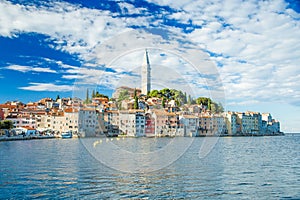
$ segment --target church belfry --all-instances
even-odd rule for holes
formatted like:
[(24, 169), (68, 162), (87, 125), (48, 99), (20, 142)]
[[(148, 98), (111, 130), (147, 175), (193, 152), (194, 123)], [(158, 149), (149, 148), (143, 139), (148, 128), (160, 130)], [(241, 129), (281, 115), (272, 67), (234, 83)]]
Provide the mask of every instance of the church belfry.
[(142, 66), (142, 94), (147, 95), (148, 93), (151, 89), (151, 71), (149, 58), (147, 48), (145, 51), (144, 58)]

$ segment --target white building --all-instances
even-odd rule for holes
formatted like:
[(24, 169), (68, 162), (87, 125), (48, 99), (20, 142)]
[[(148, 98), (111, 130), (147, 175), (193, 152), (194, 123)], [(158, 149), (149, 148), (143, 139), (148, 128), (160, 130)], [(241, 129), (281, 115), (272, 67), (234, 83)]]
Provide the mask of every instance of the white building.
[(14, 128), (26, 127), (30, 127), (34, 129), (36, 128), (36, 121), (35, 117), (31, 116), (25, 116), (21, 117), (11, 118), (6, 118), (6, 120), (8, 120), (12, 121)]
[(260, 134), (262, 130), (262, 117), (260, 113), (254, 112), (247, 112), (243, 113), (238, 113), (237, 116), (237, 123), (240, 124), (240, 132), (243, 134)]
[(60, 133), (65, 132), (65, 128), (66, 120), (63, 114), (61, 112), (60, 114), (56, 114), (51, 116), (51, 129), (57, 133)]
[(120, 127), (119, 112), (118, 110), (109, 110), (103, 113), (104, 115), (104, 117), (103, 115), (105, 131), (108, 136), (116, 136), (120, 134), (119, 125)]
[(225, 117), (225, 122), (228, 135), (235, 135), (237, 132), (237, 115), (233, 112), (226, 112)]
[(90, 108), (83, 108), (79, 110), (78, 119), (78, 131), (81, 137), (89, 137), (104, 134), (105, 131), (103, 125), (104, 124), (103, 119), (103, 113), (102, 113), (97, 110)]
[(216, 114), (212, 116), (212, 121), (213, 127), (212, 134), (215, 135), (219, 135), (224, 134), (226, 129), (225, 119), (222, 115), (218, 115)]
[(196, 136), (198, 135), (199, 119), (197, 116), (191, 115), (183, 115), (179, 117), (181, 125), (182, 124), (183, 124), (184, 130), (184, 136)]
[(120, 125), (119, 127), (121, 132), (122, 133), (128, 136), (133, 137), (141, 137), (145, 136), (145, 114), (143, 110), (127, 110), (125, 111), (120, 111), (119, 115)]
[(40, 115), (36, 115), (36, 125), (37, 129), (41, 130), (52, 129), (51, 124), (51, 120), (52, 116), (47, 114), (38, 114)]
[(78, 133), (78, 116), (79, 114), (77, 109), (71, 108), (69, 108), (64, 110), (65, 124), (65, 130), (64, 130), (65, 132), (70, 131), (73, 133)]

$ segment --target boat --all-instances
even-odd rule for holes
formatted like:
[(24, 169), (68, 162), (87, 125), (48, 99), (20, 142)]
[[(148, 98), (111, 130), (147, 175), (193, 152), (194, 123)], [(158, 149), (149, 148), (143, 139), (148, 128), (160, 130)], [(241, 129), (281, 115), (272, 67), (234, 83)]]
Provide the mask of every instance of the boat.
[(63, 139), (68, 138), (72, 138), (72, 132), (68, 131), (70, 132), (63, 132), (61, 135), (61, 136)]

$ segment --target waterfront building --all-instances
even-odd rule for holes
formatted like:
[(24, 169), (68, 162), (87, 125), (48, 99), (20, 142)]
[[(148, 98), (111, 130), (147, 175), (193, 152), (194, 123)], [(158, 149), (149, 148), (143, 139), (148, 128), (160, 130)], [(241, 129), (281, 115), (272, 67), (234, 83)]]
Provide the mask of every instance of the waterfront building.
[(140, 137), (145, 136), (145, 115), (144, 110), (122, 110), (124, 111), (120, 111), (119, 114), (120, 126), (119, 126), (121, 133), (131, 137)]
[(103, 127), (104, 122), (103, 121), (103, 114), (101, 114), (101, 112), (92, 108), (81, 108), (78, 113), (78, 131), (81, 137), (89, 137), (104, 134), (105, 131)]
[(116, 136), (120, 134), (120, 132), (119, 125), (120, 127), (119, 111), (117, 110), (109, 110), (103, 113), (104, 120), (105, 133), (109, 136)]
[(262, 130), (262, 115), (258, 112), (248, 112), (250, 111), (246, 112), (248, 115), (252, 116), (253, 124), (252, 134), (261, 134)]
[(262, 116), (262, 120), (266, 122), (267, 124), (271, 124), (272, 122), (272, 117), (270, 113), (263, 113), (261, 114)]
[(262, 113), (262, 125), (263, 133), (267, 134), (271, 134), (280, 133), (280, 122), (272, 118), (271, 114), (269, 113)]
[(254, 112), (248, 112), (250, 111), (241, 113), (237, 113), (237, 123), (240, 124), (240, 129), (239, 131), (243, 134), (260, 134), (262, 130), (262, 117), (260, 113)]
[(280, 122), (274, 119), (272, 121), (272, 125), (268, 126), (268, 130), (267, 128), (268, 133), (275, 134), (275, 133), (279, 133), (280, 131)]
[(52, 113), (51, 118), (51, 129), (55, 131), (55, 133), (61, 133), (65, 131), (65, 125), (66, 121), (64, 115), (64, 113), (62, 112), (54, 112), (56, 113)]
[(211, 134), (213, 130), (213, 121), (212, 117), (208, 114), (204, 114), (199, 116), (199, 135), (202, 136), (211, 135)]
[(155, 136), (159, 136), (167, 134), (167, 127), (166, 122), (168, 121), (167, 112), (165, 110), (157, 109), (151, 109), (149, 112), (151, 113), (153, 118), (154, 118), (155, 122)]
[(12, 121), (14, 128), (26, 127), (30, 127), (34, 129), (36, 128), (36, 119), (32, 116), (22, 116), (18, 117), (7, 117), (6, 120), (8, 120)]
[(212, 115), (212, 121), (213, 127), (212, 125), (212, 130), (211, 134), (214, 135), (220, 135), (224, 134), (226, 130), (226, 126), (225, 119), (221, 114), (216, 114)]
[(228, 111), (228, 112), (225, 113), (225, 122), (226, 128), (228, 135), (233, 135), (237, 134), (237, 117), (236, 113)]
[(64, 132), (71, 131), (73, 133), (78, 133), (78, 109), (70, 108), (68, 108), (64, 110), (65, 123)]
[(154, 120), (155, 128), (155, 136), (159, 136), (157, 137), (164, 136), (184, 136), (184, 126), (181, 122), (180, 124), (179, 115), (179, 114), (171, 112), (171, 113), (161, 109), (152, 109), (148, 112), (151, 113)]
[(180, 119), (180, 124), (183, 124), (184, 132), (184, 136), (188, 136), (193, 137), (191, 136), (196, 136), (198, 135), (199, 119), (197, 116), (191, 115), (182, 115), (178, 118)]
[(167, 119), (166, 123), (167, 131), (166, 136), (184, 136), (184, 128), (183, 124), (180, 123), (179, 116), (177, 113), (171, 112), (167, 112), (166, 115), (167, 115)]
[(51, 129), (52, 131), (53, 127), (51, 127), (51, 120), (52, 116), (49, 114), (45, 113), (41, 113), (36, 115), (36, 122), (37, 126), (36, 126), (38, 130), (42, 130)]
[(154, 137), (155, 135), (155, 119), (152, 115), (152, 114), (148, 112), (148, 113), (145, 114), (145, 136), (148, 137)]
[(37, 132), (36, 129), (29, 126), (23, 126), (22, 129), (23, 129), (26, 136), (31, 136), (29, 135), (33, 136), (36, 135)]

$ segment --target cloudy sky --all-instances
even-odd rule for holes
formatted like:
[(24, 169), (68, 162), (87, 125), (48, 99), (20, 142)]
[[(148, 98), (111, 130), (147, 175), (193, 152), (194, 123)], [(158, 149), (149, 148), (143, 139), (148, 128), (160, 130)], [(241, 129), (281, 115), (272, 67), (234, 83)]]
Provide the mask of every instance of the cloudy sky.
[(116, 86), (126, 85), (140, 87), (140, 67), (143, 61), (144, 50), (148, 49), (152, 70), (152, 81), (154, 90), (166, 87), (181, 89), (194, 96), (209, 96), (223, 103), (227, 110), (240, 111), (252, 110), (262, 112), (271, 112), (274, 117), (281, 121), (282, 131), (300, 132), (300, 50), (300, 3), (296, 0), (269, 0), (262, 1), (248, 0), (176, 1), (170, 0), (110, 1), (105, 0), (97, 1), (71, 0), (67, 1), (43, 0), (0, 0), (0, 82), (1, 86), (0, 101), (19, 100), (24, 102), (35, 101), (42, 97), (71, 96), (84, 96), (86, 88), (93, 88), (110, 96)]

